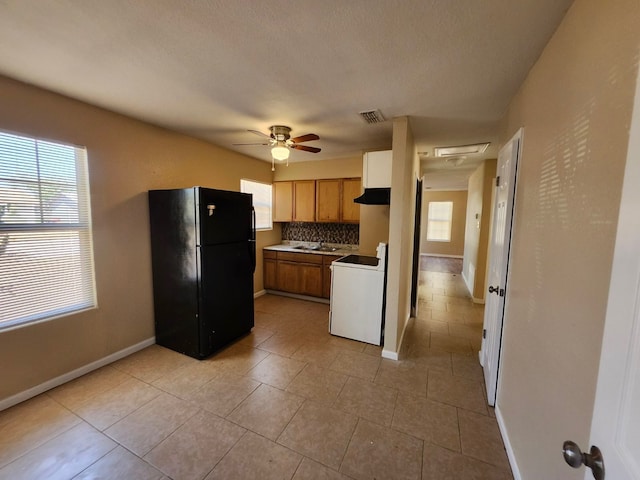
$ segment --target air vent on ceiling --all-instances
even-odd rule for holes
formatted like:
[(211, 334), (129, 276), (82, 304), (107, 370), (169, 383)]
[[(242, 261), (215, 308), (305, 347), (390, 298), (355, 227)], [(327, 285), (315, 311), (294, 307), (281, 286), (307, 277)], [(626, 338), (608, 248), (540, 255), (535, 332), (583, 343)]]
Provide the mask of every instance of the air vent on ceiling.
[(365, 122), (371, 124), (384, 122), (385, 119), (379, 109), (374, 110), (359, 112), (359, 115), (363, 118)]
[(438, 147), (434, 148), (435, 157), (446, 157), (476, 154), (485, 152), (491, 142), (477, 144), (457, 146), (443, 147)]

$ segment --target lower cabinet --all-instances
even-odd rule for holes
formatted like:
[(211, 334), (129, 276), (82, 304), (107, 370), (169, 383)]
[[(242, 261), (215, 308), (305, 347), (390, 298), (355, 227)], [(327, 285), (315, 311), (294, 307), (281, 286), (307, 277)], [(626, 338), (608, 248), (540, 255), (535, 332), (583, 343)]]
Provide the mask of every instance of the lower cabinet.
[(263, 273), (264, 289), (277, 289), (277, 265), (276, 252), (263, 250)]
[(324, 297), (324, 274), (323, 255), (301, 253), (268, 251), (264, 250), (264, 284), (266, 289), (277, 290), (285, 292), (318, 297)]

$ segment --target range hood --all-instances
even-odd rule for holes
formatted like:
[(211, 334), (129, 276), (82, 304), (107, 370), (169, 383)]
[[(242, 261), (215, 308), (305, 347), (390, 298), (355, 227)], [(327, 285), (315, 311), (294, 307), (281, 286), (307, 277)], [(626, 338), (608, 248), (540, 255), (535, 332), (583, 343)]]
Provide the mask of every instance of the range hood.
[(355, 204), (356, 203), (368, 205), (390, 205), (390, 188), (365, 188), (364, 192), (361, 196), (354, 199)]

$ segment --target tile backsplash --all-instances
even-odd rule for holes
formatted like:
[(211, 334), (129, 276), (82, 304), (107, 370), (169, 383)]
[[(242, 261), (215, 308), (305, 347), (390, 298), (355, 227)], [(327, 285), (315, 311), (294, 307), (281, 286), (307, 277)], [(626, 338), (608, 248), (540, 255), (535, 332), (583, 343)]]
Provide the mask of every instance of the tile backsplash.
[(359, 224), (325, 223), (291, 222), (293, 223), (282, 223), (282, 240), (293, 241), (316, 242), (322, 241), (326, 243), (355, 245), (359, 244)]

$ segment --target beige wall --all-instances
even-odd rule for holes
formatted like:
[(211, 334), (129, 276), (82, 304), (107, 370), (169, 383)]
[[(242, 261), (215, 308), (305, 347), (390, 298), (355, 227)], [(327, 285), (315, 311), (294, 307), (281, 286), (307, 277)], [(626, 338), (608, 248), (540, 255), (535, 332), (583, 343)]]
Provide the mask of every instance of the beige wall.
[[(467, 200), (467, 191), (424, 191), (423, 194), (421, 216), (421, 240), (420, 253), (423, 254), (453, 256), (463, 256), (464, 252), (464, 246)], [(448, 201), (453, 202), (453, 207), (451, 233), (451, 242), (435, 242), (427, 240), (428, 214), (429, 202), (446, 202)]]
[(419, 172), (419, 161), (408, 116), (394, 119), (393, 130), (393, 155), (389, 237), (389, 247), (386, 300), (386, 317), (384, 345), (384, 353), (388, 355), (398, 354), (400, 348), (404, 329), (409, 318), (415, 209), (416, 182)]
[[(0, 364), (5, 366), (0, 384), (0, 400), (154, 336), (147, 190), (198, 185), (238, 191), (241, 177), (267, 182), (273, 180), (270, 165), (201, 141), (156, 127), (42, 90), (0, 77), (0, 129), (84, 146), (88, 149), (98, 309), (35, 325), (0, 333)], [(261, 246), (279, 242), (280, 230), (278, 226), (272, 231), (258, 233), (258, 259), (254, 285), (256, 291), (262, 290), (262, 267)]]
[(640, 42), (640, 2), (633, 0), (606, 2), (599, 0), (576, 0), (508, 109), (504, 141), (524, 125), (523, 152), (519, 166), (513, 235), (498, 396), (498, 411), (502, 418), (523, 479), (555, 478), (584, 479), (584, 469), (574, 471), (566, 466), (559, 452), (563, 441), (571, 438), (587, 449), (589, 437), (615, 235), (634, 93)]
[(389, 226), (390, 206), (386, 205), (361, 205), (360, 210), (360, 227), (359, 236), (360, 240), (359, 247), (361, 253), (367, 255), (376, 255), (376, 249), (379, 243), (389, 243)]
[(470, 177), (468, 185), (466, 225), (465, 227), (463, 270), (462, 275), (475, 301), (483, 302), (485, 293), (486, 264), (488, 257), (488, 241), (491, 225), (492, 195), (497, 162), (494, 158), (482, 163)]
[(486, 286), (489, 238), (491, 230), (492, 211), (493, 207), (492, 200), (494, 191), (497, 163), (497, 159), (490, 159), (485, 161), (483, 165), (484, 169), (482, 191), (482, 210), (480, 214), (480, 234), (479, 238), (476, 271), (473, 288), (473, 298), (477, 301), (484, 301), (487, 288)]
[[(349, 178), (362, 177), (362, 156), (351, 157), (319, 161), (306, 161), (291, 163), (287, 166), (277, 164), (275, 167), (274, 177), (274, 181), (301, 180), (336, 178)], [(307, 155), (312, 156), (312, 154)]]

